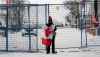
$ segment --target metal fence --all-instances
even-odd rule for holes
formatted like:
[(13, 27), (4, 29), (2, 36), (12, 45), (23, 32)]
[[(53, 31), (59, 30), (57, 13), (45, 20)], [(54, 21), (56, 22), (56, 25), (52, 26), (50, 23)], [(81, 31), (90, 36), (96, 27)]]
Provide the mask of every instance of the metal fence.
[(1, 38), (0, 45), (0, 50), (13, 51), (37, 51), (38, 49), (38, 37), (37, 39), (38, 33), (38, 29), (42, 27), (45, 23), (47, 21), (44, 21), (48, 18), (46, 17), (47, 15), (47, 10), (46, 6), (42, 5), (38, 6), (39, 5), (15, 5), (17, 4), (10, 5), (6, 5), (2, 4), (1, 6), (0, 4), (0, 12), (1, 10), (0, 15), (1, 13), (0, 18), (1, 16), (0, 20), (0, 24), (1, 22), (0, 27), (0, 36), (1, 34), (0, 40)]
[[(75, 19), (73, 18), (72, 17), (72, 14), (70, 17), (68, 17), (67, 15), (66, 17), (66, 12), (67, 14), (70, 13), (66, 11), (67, 9), (66, 10), (66, 5), (64, 4), (25, 4), (21, 5), (13, 4), (9, 5), (1, 4), (0, 7), (0, 33), (1, 37), (0, 38), (1, 39), (0, 42), (0, 50), (11, 51), (38, 51), (39, 47), (40, 47), (39, 44), (40, 44), (38, 36), (40, 35), (38, 35), (39, 29), (40, 29), (46, 24), (48, 20), (48, 16), (52, 16), (55, 26), (56, 24), (58, 27), (62, 27), (65, 25), (63, 24), (68, 25), (65, 27), (69, 26), (71, 26), (76, 23), (73, 20)], [(65, 23), (67, 22), (68, 21), (64, 19), (69, 18), (70, 21), (72, 22), (69, 22), (70, 24)], [(74, 25), (74, 27), (77, 27), (77, 25)], [(71, 17), (72, 18), (71, 21), (70, 18)], [(77, 17), (76, 21), (78, 19)], [(69, 5), (68, 3), (67, 5)], [(76, 5), (78, 5), (77, 3)], [(62, 11), (63, 9), (63, 13)], [(60, 21), (62, 22), (59, 22)]]
[[(100, 37), (99, 32), (100, 34), (99, 29), (100, 31), (99, 27), (100, 29), (99, 23), (100, 25), (99, 21), (100, 23), (99, 17), (100, 19), (100, 10), (99, 12), (100, 8), (99, 9), (100, 2), (97, 2), (89, 1), (87, 2), (83, 5), (80, 6), (80, 11), (81, 9), (80, 13), (81, 11), (80, 17), (80, 21), (81, 27), (80, 25), (81, 29), (81, 46), (84, 47), (95, 47), (100, 46), (100, 42), (99, 42), (100, 40), (99, 35)], [(85, 36), (85, 37), (84, 38), (84, 36)]]
[[(90, 26), (91, 24), (91, 17), (93, 13), (94, 8), (92, 7), (89, 8), (88, 5), (89, 3), (89, 7), (90, 6), (93, 4), (89, 2), (85, 5), (81, 5), (80, 3), (66, 4), (25, 4), (19, 5), (13, 4), (9, 5), (1, 4), (0, 7), (0, 50), (7, 51), (38, 51), (39, 49), (39, 43), (38, 39), (39, 41), (38, 35), (39, 37), (38, 33), (39, 29), (40, 29), (47, 23), (48, 17), (48, 16), (52, 16), (53, 19), (56, 26), (57, 25), (59, 27), (67, 28), (71, 27), (69, 28), (76, 28), (80, 30), (81, 31), (81, 35), (80, 39), (81, 47), (86, 46), (84, 47), (91, 45), (91, 44), (88, 44), (92, 41), (90, 40), (89, 40), (88, 36), (87, 36), (89, 32), (88, 33), (87, 29), (91, 30), (91, 32), (95, 30), (90, 29), (93, 27), (87, 27), (88, 25)], [(92, 45), (96, 46), (95, 45), (97, 44), (93, 44), (95, 42), (92, 42)], [(96, 27), (94, 27), (95, 29), (96, 31)], [(99, 42), (98, 44), (100, 45)], [(91, 35), (93, 35), (92, 33)]]

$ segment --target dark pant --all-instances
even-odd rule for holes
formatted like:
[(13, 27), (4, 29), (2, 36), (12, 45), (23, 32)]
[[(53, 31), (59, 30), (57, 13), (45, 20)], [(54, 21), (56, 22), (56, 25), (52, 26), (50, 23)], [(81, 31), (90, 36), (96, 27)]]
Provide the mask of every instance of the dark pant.
[[(55, 32), (52, 39), (52, 53), (55, 53), (55, 42), (56, 32)], [(50, 46), (47, 46), (46, 49), (46, 53), (50, 53)]]
[[(55, 39), (52, 39), (52, 53), (56, 52), (55, 51)], [(50, 46), (46, 46), (46, 53), (50, 53)]]
[(46, 53), (50, 53), (50, 46), (46, 46)]
[(55, 39), (52, 39), (52, 53), (56, 52), (55, 51)]

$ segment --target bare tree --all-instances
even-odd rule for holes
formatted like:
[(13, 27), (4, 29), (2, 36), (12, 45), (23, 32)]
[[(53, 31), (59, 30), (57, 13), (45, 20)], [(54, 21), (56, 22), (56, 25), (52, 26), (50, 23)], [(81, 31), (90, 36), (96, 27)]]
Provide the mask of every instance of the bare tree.
[(75, 26), (76, 27), (76, 25), (80, 25), (79, 24), (79, 2), (75, 1), (65, 1), (64, 3), (65, 5), (64, 6), (67, 11), (69, 8), (70, 12), (68, 16), (67, 14), (65, 17), (66, 21), (70, 23), (70, 26), (74, 26), (73, 25), (76, 24)]

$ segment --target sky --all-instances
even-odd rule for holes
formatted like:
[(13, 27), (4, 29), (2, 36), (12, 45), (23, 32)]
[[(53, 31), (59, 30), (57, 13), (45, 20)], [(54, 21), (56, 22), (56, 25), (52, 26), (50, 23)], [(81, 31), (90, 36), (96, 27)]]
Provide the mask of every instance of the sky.
[[(75, 1), (73, 0), (26, 0), (26, 3), (37, 4), (55, 4), (56, 3), (57, 4), (61, 4), (65, 1)], [(0, 0), (0, 4), (3, 3), (5, 3), (6, 0)], [(75, 0), (78, 1), (82, 1), (80, 0)]]
[(30, 3), (34, 4), (32, 3), (36, 4), (34, 3), (39, 4), (51, 4), (56, 3), (60, 3), (64, 0), (29, 0), (30, 2)]
[[(31, 4), (62, 4), (64, 1), (74, 1), (74, 0), (29, 0), (30, 1), (29, 3), (31, 3)], [(79, 0), (76, 0), (76, 1), (79, 1)], [(28, 1), (28, 0), (27, 0)]]

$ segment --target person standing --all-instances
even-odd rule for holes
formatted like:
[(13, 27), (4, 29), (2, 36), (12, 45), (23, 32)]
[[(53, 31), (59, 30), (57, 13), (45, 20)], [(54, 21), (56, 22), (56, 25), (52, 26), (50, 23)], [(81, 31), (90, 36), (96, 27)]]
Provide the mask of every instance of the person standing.
[[(52, 43), (52, 53), (57, 53), (55, 50), (55, 42), (56, 30), (57, 30), (56, 26), (54, 26), (52, 19), (51, 15), (50, 17), (49, 15), (48, 23), (46, 25), (44, 31), (45, 29), (45, 34), (46, 38), (51, 39)], [(51, 44), (50, 46), (46, 46), (46, 53), (49, 54), (50, 52), (50, 48)]]

